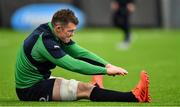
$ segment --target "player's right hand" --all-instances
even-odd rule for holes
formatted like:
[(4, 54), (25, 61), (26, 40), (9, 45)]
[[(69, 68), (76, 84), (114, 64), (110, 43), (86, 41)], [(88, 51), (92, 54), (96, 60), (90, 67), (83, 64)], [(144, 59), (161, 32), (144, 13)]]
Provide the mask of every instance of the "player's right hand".
[(113, 76), (118, 75), (122, 75), (123, 76), (128, 74), (128, 72), (124, 69), (120, 67), (119, 67), (109, 64), (106, 65), (107, 73), (108, 75)]

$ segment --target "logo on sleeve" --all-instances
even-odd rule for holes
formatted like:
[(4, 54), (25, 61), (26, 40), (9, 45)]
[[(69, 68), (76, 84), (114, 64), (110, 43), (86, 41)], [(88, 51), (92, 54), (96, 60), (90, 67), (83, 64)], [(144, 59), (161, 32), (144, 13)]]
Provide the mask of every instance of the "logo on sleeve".
[(55, 50), (56, 49), (57, 49), (61, 48), (57, 45), (54, 45)]

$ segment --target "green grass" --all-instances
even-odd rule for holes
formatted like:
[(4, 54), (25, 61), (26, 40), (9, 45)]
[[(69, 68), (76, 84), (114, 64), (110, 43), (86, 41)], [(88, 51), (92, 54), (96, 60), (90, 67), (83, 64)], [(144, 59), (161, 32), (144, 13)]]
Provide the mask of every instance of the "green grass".
[[(15, 93), (14, 69), (16, 56), (18, 49), (20, 45), (28, 34), (29, 33), (19, 33), (11, 30), (5, 29), (0, 29), (0, 106), (4, 105), (9, 106), (15, 105), (16, 106), (61, 106), (118, 106), (122, 105), (127, 106), (132, 106), (146, 105), (150, 106), (167, 105), (180, 105), (180, 85), (178, 85), (180, 81), (180, 32), (178, 29), (174, 30), (150, 29), (137, 29), (133, 30), (133, 34), (131, 47), (125, 51), (120, 50), (116, 47), (118, 43), (122, 40), (122, 32), (116, 29), (110, 28), (87, 28), (77, 32), (74, 39), (78, 44), (94, 52), (108, 61), (113, 64), (123, 67), (128, 70), (129, 74), (123, 77), (119, 76), (114, 77), (106, 76), (104, 78), (104, 84), (105, 88), (116, 90), (125, 91), (130, 91), (137, 83), (139, 79), (139, 72), (144, 69), (147, 70), (150, 76), (150, 91), (152, 98), (152, 102), (147, 104), (148, 103), (133, 103), (111, 102), (92, 102), (87, 100), (83, 100), (72, 102), (23, 102), (18, 100)], [(74, 73), (57, 67), (53, 72), (53, 75), (57, 76), (61, 76), (68, 79), (73, 78), (81, 81), (88, 82), (91, 77), (89, 76)]]

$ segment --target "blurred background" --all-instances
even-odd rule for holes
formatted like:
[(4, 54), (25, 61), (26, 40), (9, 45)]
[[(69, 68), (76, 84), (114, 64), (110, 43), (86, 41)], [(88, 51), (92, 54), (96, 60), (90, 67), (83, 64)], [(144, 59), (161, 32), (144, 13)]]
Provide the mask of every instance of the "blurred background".
[[(17, 11), (21, 9), (26, 6), (26, 7), (31, 5), (38, 4), (40, 5), (44, 3), (47, 4), (52, 4), (67, 3), (67, 4), (75, 6), (75, 8), (77, 8), (83, 13), (85, 21), (82, 23), (86, 26), (90, 26), (92, 27), (96, 26), (107, 27), (112, 26), (111, 18), (112, 14), (110, 7), (111, 0), (20, 0), (22, 1), (17, 0), (13, 0), (13, 4), (11, 0), (0, 0), (0, 27), (12, 28), (14, 22), (11, 21), (16, 20), (12, 18), (19, 13)], [(135, 0), (136, 7), (136, 11), (132, 14), (131, 20), (131, 24), (136, 27), (152, 27), (171, 28), (176, 28), (180, 27), (180, 16), (179, 12), (180, 8), (179, 3), (180, 5), (180, 0)], [(51, 8), (46, 7), (46, 8), (42, 10), (43, 14), (47, 14), (50, 10), (49, 9)], [(31, 14), (36, 11), (34, 10), (29, 8), (28, 11), (32, 11), (28, 13)], [(33, 17), (29, 17), (29, 21), (30, 20), (32, 20), (30, 18), (35, 18)], [(41, 8), (41, 6), (37, 6), (36, 8)], [(46, 17), (43, 17), (44, 19), (43, 19), (45, 22)], [(26, 20), (27, 18), (25, 19), (20, 19), (22, 20)], [(42, 17), (36, 17), (38, 18), (42, 18)], [(28, 14), (27, 12), (26, 15)], [(48, 21), (48, 16), (47, 19)], [(34, 24), (37, 22), (33, 23)]]
[[(35, 105), (68, 106), (99, 106), (108, 106), (112, 105), (117, 106), (122, 105), (129, 106), (150, 105), (154, 106), (165, 105), (180, 105), (180, 84), (179, 86), (180, 77), (179, 73), (180, 69), (180, 27), (180, 0), (134, 0), (136, 9), (131, 15), (130, 20), (132, 27), (132, 36), (129, 48), (124, 51), (115, 46), (123, 41), (123, 31), (115, 28), (114, 29), (112, 20), (113, 12), (111, 8), (111, 4), (112, 0), (0, 0), (0, 106), (4, 105), (23, 106)], [(125, 91), (131, 90), (139, 80), (139, 72), (142, 70), (147, 70), (150, 76), (150, 91), (152, 98), (152, 103), (146, 104), (127, 103), (109, 102), (110, 103), (102, 102), (90, 102), (88, 101), (84, 102), (80, 101), (74, 102), (63, 102), (59, 103), (55, 102), (50, 103), (28, 102), (20, 102), (16, 96), (15, 87), (15, 80), (14, 75), (17, 52), (20, 46), (33, 29), (43, 23), (46, 23), (50, 21), (53, 13), (62, 8), (69, 8), (74, 11), (80, 22), (78, 27), (82, 30), (77, 31), (73, 39), (81, 46), (95, 53), (111, 63), (123, 67), (129, 72), (127, 76), (115, 76), (117, 77), (104, 76), (104, 87), (109, 89)], [(53, 76), (60, 76), (69, 79), (76, 79), (84, 82), (88, 82), (91, 80), (91, 76), (83, 75), (68, 71), (56, 66), (56, 69), (52, 71)]]

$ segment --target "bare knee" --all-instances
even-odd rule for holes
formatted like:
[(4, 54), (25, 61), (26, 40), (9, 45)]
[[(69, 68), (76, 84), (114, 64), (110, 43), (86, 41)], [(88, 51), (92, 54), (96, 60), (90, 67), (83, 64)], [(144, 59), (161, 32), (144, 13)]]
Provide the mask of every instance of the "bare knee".
[(79, 82), (77, 92), (77, 99), (83, 99), (81, 98), (89, 99), (90, 94), (92, 90), (94, 87), (94, 85), (87, 83)]

